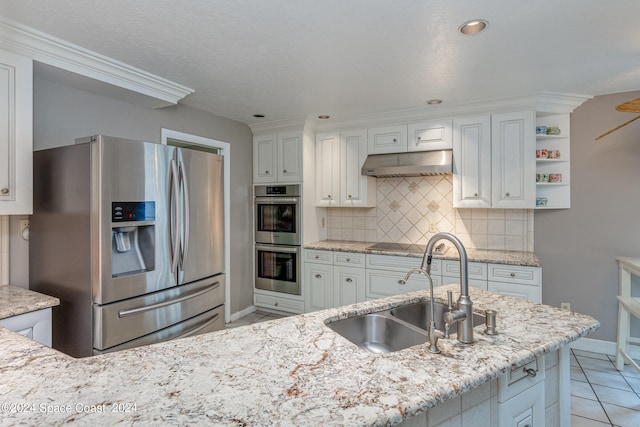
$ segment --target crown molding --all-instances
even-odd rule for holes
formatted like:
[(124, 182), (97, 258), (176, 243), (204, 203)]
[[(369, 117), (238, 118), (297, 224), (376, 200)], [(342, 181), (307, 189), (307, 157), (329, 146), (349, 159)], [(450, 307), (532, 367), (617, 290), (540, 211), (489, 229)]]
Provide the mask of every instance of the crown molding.
[(177, 104), (179, 100), (195, 91), (190, 88), (167, 80), (121, 62), (33, 29), (0, 17), (0, 47), (28, 57), (36, 61), (104, 83), (143, 95), (144, 104), (152, 108), (159, 108)]

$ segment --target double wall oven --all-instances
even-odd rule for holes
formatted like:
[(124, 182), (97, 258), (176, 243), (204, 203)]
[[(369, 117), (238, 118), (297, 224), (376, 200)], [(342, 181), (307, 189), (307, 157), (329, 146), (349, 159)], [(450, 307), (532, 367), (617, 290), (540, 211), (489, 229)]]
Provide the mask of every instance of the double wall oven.
[(301, 226), (300, 185), (261, 185), (255, 187), (255, 287), (259, 289), (296, 295), (301, 295)]

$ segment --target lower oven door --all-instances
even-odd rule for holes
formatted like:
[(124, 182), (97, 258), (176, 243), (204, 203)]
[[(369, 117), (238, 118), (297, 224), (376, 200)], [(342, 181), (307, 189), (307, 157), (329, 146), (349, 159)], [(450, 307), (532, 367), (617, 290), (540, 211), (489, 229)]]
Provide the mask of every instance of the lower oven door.
[(299, 246), (287, 246), (256, 244), (255, 250), (256, 268), (255, 287), (258, 289), (287, 293), (295, 295), (301, 295), (301, 250)]
[[(221, 274), (203, 280), (134, 298), (104, 305), (94, 305), (93, 314), (93, 347), (98, 352), (110, 351), (118, 345), (121, 350), (123, 344), (157, 333), (154, 339), (147, 338), (147, 342), (131, 345), (130, 347), (171, 339), (200, 326), (206, 327), (205, 322), (216, 323), (212, 313), (205, 317), (205, 313), (224, 305), (225, 274)], [(173, 329), (160, 333), (171, 326)], [(224, 326), (223, 320), (219, 325)]]

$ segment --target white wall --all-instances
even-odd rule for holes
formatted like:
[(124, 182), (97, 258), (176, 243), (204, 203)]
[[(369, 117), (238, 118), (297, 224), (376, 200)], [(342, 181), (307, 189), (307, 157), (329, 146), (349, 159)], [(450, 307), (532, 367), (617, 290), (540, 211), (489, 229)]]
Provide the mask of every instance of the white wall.
[[(226, 142), (231, 144), (231, 274), (233, 282), (231, 286), (231, 314), (252, 305), (253, 282), (251, 261), (252, 257), (251, 246), (252, 202), (251, 198), (252, 170), (252, 133), (247, 125), (181, 105), (155, 110), (144, 108), (119, 100), (81, 90), (36, 77), (34, 79), (34, 150), (72, 144), (77, 137), (101, 134), (155, 142), (160, 142), (162, 127)], [(10, 279), (12, 284), (24, 287), (28, 286), (28, 243), (19, 237), (18, 217), (12, 217), (10, 224)]]
[(615, 111), (616, 105), (640, 97), (640, 91), (596, 97), (577, 108), (571, 115), (571, 208), (566, 210), (535, 211), (535, 251), (543, 266), (543, 303), (556, 306), (563, 302), (570, 302), (572, 310), (590, 315), (601, 321), (601, 328), (588, 337), (612, 342), (616, 339), (618, 307), (617, 303), (618, 283), (617, 256), (640, 256), (640, 120), (631, 124), (599, 141), (594, 141), (597, 136), (635, 117), (637, 113), (624, 113)]

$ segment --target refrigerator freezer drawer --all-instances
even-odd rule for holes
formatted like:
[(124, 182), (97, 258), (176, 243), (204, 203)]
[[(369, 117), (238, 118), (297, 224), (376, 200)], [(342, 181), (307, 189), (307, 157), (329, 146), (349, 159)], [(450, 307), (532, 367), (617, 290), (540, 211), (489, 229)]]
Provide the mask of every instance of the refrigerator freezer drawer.
[(180, 338), (216, 331), (224, 329), (224, 306), (220, 306), (197, 316), (150, 334), (104, 350), (93, 350), (94, 355), (117, 351)]
[(101, 351), (147, 335), (194, 317), (224, 304), (225, 275), (221, 274), (216, 276), (185, 285), (127, 300), (101, 306), (95, 305), (93, 310), (94, 324), (94, 334), (93, 345), (94, 349)]

